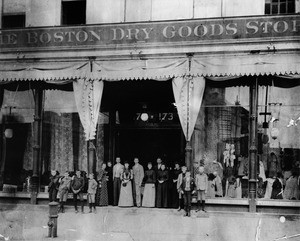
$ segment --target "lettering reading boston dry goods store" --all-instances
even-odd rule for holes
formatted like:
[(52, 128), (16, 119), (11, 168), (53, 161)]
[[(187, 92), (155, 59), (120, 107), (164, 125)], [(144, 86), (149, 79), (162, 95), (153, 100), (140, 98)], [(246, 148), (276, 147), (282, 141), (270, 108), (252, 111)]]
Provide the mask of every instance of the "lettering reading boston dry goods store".
[(300, 24), (295, 16), (278, 17), (264, 17), (236, 18), (201, 20), (195, 20), (171, 22), (157, 22), (133, 24), (95, 25), (90, 25), (71, 27), (39, 28), (31, 28), (16, 30), (2, 30), (0, 36), (0, 41), (1, 51), (6, 51), (2, 48), (8, 49), (13, 48), (23, 49), (27, 51), (32, 47), (72, 47), (79, 46), (106, 47), (117, 44), (129, 44), (134, 42), (149, 43), (161, 43), (189, 41), (191, 42), (200, 41), (214, 41), (222, 40), (273, 37), (293, 36), (298, 35)]

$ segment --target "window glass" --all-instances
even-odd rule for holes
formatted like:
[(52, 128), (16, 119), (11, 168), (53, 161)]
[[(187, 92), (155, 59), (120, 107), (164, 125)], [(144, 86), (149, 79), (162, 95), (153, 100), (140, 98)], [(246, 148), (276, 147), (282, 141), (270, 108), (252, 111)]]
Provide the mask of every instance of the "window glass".
[(295, 0), (275, 0), (269, 1), (271, 0), (266, 0), (265, 3), (265, 14), (280, 14), (295, 13)]
[(65, 25), (70, 25), (85, 24), (86, 22), (86, 1), (63, 1), (62, 4), (62, 24)]
[(3, 29), (20, 28), (24, 28), (25, 26), (25, 14), (18, 14), (16, 15), (3, 15), (2, 18), (2, 27)]

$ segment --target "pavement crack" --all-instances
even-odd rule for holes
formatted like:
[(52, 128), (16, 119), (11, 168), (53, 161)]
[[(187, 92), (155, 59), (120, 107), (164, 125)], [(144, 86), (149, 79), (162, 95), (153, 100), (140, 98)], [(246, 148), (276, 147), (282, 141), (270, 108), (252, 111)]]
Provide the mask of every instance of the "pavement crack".
[(257, 229), (256, 227), (255, 241), (259, 241), (260, 239), (261, 225), (261, 221), (262, 223), (261, 217), (258, 222)]

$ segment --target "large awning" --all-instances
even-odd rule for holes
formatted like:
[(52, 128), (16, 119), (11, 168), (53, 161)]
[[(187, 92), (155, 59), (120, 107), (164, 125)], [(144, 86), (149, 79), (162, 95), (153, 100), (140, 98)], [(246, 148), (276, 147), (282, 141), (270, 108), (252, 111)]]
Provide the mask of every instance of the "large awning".
[(94, 61), (95, 73), (93, 73), (94, 78), (110, 81), (127, 80), (150, 79), (161, 80), (170, 79), (174, 77), (181, 77), (189, 73), (188, 58), (182, 58), (162, 59), (159, 58), (155, 59), (128, 60), (104, 61)]
[(294, 75), (300, 73), (300, 55), (296, 53), (294, 54), (269, 53), (263, 54), (249, 54), (242, 55), (229, 55), (207, 56), (200, 57), (195, 56), (192, 60), (191, 69), (191, 76), (216, 77), (236, 77), (243, 76), (266, 75)]
[(21, 81), (47, 81), (51, 82), (54, 81), (60, 82), (64, 80), (83, 78), (88, 74), (89, 68), (88, 61), (74, 62), (67, 61), (35, 62), (22, 60), (18, 60), (14, 62), (10, 62), (0, 63), (0, 82)]
[(140, 80), (148, 79), (163, 80), (173, 79), (173, 89), (181, 124), (187, 141), (189, 141), (193, 132), (194, 127), (200, 108), (205, 87), (205, 78), (221, 81), (224, 80), (235, 79), (242, 76), (267, 75), (273, 75), (282, 76), (288, 78), (299, 77), (300, 69), (300, 57), (296, 54), (279, 54), (275, 53), (234, 55), (202, 56), (175, 58), (159, 58), (147, 59), (143, 58), (124, 60), (88, 60), (84, 62), (36, 62), (26, 63), (25, 61), (10, 63), (0, 64), (0, 80), (3, 83), (26, 80), (31, 81), (45, 81), (52, 84), (60, 84), (73, 82), (73, 86), (76, 104), (85, 132), (86, 140), (90, 140), (95, 138), (98, 116), (101, 103), (103, 88), (103, 81)]
[(191, 57), (190, 66), (188, 57), (174, 58), (129, 59), (127, 60), (110, 60), (78, 61), (74, 62), (70, 61), (32, 62), (20, 61), (0, 63), (0, 82), (23, 81), (45, 81), (52, 84), (60, 84), (78, 79), (87, 79), (113, 81), (126, 80), (140, 80), (147, 79), (164, 80), (176, 77), (191, 76), (212, 77), (235, 77), (261, 75), (300, 75), (300, 58), (299, 54), (285, 54), (276, 53), (232, 55), (198, 56)]

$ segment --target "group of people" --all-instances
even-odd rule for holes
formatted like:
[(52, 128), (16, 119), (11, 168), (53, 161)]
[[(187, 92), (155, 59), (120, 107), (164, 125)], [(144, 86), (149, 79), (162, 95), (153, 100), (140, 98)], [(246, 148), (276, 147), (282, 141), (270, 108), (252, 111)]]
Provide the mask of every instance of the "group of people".
[(57, 171), (51, 171), (50, 183), (48, 184), (49, 198), (50, 202), (55, 201), (58, 194), (60, 206), (59, 210), (64, 213), (64, 206), (67, 200), (69, 192), (73, 193), (73, 198), (75, 211), (78, 212), (77, 202), (79, 198), (81, 206), (81, 212), (84, 212), (84, 193), (87, 193), (87, 198), (90, 210), (96, 212), (96, 206), (105, 206), (110, 205), (122, 207), (130, 207), (134, 206), (141, 207), (173, 208), (184, 209), (186, 216), (190, 216), (192, 195), (196, 194), (198, 203), (198, 211), (205, 211), (205, 199), (212, 186), (212, 183), (209, 178), (204, 172), (204, 167), (201, 165), (193, 176), (186, 166), (180, 166), (179, 163), (175, 163), (174, 168), (167, 168), (161, 158), (157, 158), (155, 167), (151, 162), (147, 163), (147, 170), (140, 164), (138, 158), (134, 158), (132, 168), (126, 160), (123, 165), (120, 157), (117, 157), (114, 167), (111, 162), (103, 163), (101, 169), (97, 174), (95, 179), (93, 173), (89, 174), (88, 179), (80, 171), (76, 171), (74, 175), (67, 172), (61, 177)]
[[(84, 213), (84, 193), (88, 192), (87, 193), (87, 198), (90, 210), (91, 213), (93, 207), (95, 213), (96, 211), (95, 197), (97, 190), (98, 186), (98, 182), (94, 178), (94, 173), (89, 174), (88, 182), (85, 177), (81, 171), (76, 171), (75, 174), (71, 176), (67, 170), (62, 177), (56, 170), (51, 171), (50, 182), (48, 186), (49, 198), (49, 202), (57, 201), (57, 195), (59, 200), (59, 211), (63, 213), (65, 211), (64, 206), (68, 198), (69, 191), (73, 193), (73, 198), (75, 210), (76, 214), (78, 211), (78, 199), (80, 200), (81, 212)], [(86, 182), (88, 187), (85, 191)]]

